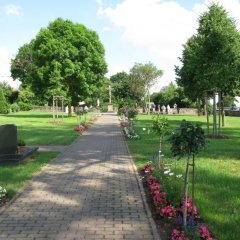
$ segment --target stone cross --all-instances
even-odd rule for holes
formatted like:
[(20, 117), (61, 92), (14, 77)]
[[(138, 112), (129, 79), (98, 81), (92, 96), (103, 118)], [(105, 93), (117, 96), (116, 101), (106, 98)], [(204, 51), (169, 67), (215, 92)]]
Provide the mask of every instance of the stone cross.
[(111, 93), (112, 89), (110, 85), (108, 85), (110, 86), (106, 89), (109, 90), (109, 104), (111, 104)]

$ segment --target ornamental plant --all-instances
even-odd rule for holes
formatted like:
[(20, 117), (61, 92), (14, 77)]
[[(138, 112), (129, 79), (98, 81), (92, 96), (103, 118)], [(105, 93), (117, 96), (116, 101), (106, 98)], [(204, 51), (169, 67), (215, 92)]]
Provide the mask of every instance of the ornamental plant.
[(5, 197), (7, 193), (6, 189), (1, 186), (0, 187), (0, 200), (4, 197)]
[(3, 93), (2, 88), (0, 88), (0, 114), (7, 114), (8, 112), (9, 106)]
[(138, 111), (136, 109), (132, 108), (128, 108), (127, 111), (127, 117), (130, 119), (135, 119), (138, 113)]
[[(184, 120), (181, 123), (179, 128), (177, 128), (175, 133), (171, 135), (169, 140), (171, 144), (171, 150), (174, 156), (179, 160), (183, 157), (187, 155), (187, 162), (185, 174), (184, 189), (184, 199), (183, 208), (184, 206), (183, 218), (184, 226), (188, 225), (187, 224), (187, 217), (188, 195), (188, 186), (189, 170), (189, 166), (192, 166), (192, 202), (194, 202), (194, 198), (195, 170), (195, 157), (198, 153), (201, 150), (206, 147), (206, 142), (204, 132), (200, 125), (196, 124), (195, 126), (191, 123)], [(194, 208), (192, 208), (192, 214), (194, 217)], [(192, 163), (190, 163), (190, 159), (192, 159)]]
[(153, 116), (152, 128), (155, 133), (159, 136), (159, 146), (158, 163), (158, 164), (159, 169), (161, 164), (162, 148), (162, 144), (164, 136), (167, 136), (165, 135), (169, 134), (169, 128), (168, 119), (160, 116), (160, 114), (156, 114), (158, 115)]

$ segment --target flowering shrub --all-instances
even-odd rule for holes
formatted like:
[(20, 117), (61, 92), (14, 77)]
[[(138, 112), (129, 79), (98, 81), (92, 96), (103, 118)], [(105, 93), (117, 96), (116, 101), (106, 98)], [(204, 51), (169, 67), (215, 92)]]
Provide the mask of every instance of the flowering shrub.
[(148, 164), (146, 164), (143, 168), (145, 173), (150, 173), (154, 171), (154, 167), (152, 167)]
[[(198, 213), (197, 208), (194, 204), (193, 206), (192, 200), (189, 196), (187, 199), (187, 207), (186, 205), (187, 209), (187, 217), (191, 217), (189, 216), (192, 214), (192, 210), (193, 212), (195, 217), (197, 217)], [(184, 212), (184, 208), (185, 202), (183, 199), (182, 205), (180, 209), (181, 212), (183, 213)], [(184, 198), (185, 200), (185, 197)]]
[[(174, 219), (173, 222), (178, 223), (180, 229), (173, 229), (171, 236), (171, 240), (187, 240), (191, 239), (212, 240), (217, 240), (212, 235), (209, 230), (205, 225), (201, 225), (197, 224), (196, 220), (199, 216), (198, 215), (198, 211), (196, 207), (193, 203), (191, 198), (187, 197), (187, 213), (188, 219), (187, 226), (183, 229), (183, 218), (184, 202), (183, 200), (180, 207), (178, 204), (178, 207), (171, 205), (166, 196), (166, 192), (162, 191), (161, 186), (154, 175), (149, 175), (155, 170), (149, 162), (143, 167), (143, 171), (145, 174), (149, 174), (146, 180), (150, 191), (152, 195), (153, 202), (156, 212), (162, 217), (166, 217), (169, 219)], [(169, 178), (171, 171), (170, 169), (166, 170), (162, 169), (164, 175)], [(183, 176), (181, 175), (175, 175), (175, 178), (180, 178)], [(192, 216), (192, 212), (195, 214)]]
[(172, 205), (168, 205), (164, 207), (163, 207), (160, 212), (161, 217), (162, 216), (166, 216), (165, 215), (169, 218), (171, 218), (175, 216), (176, 215), (176, 211), (174, 207)]
[(0, 201), (4, 196), (5, 198), (7, 191), (6, 193), (6, 189), (1, 186), (0, 187)]
[(78, 126), (74, 128), (74, 131), (83, 132), (85, 131), (85, 128), (82, 126)]
[(217, 239), (213, 238), (208, 228), (206, 227), (208, 226), (202, 225), (199, 227), (199, 234), (201, 238), (201, 239), (206, 240), (215, 240)]
[(138, 113), (138, 111), (136, 109), (132, 108), (128, 108), (126, 113), (128, 118), (133, 119), (135, 118)]
[(187, 237), (185, 232), (180, 230), (174, 229), (173, 230), (171, 236), (171, 240), (189, 240), (189, 238)]
[(124, 127), (123, 132), (126, 137), (130, 139), (138, 139), (139, 137), (139, 135), (133, 130), (134, 129), (130, 130), (126, 127)]

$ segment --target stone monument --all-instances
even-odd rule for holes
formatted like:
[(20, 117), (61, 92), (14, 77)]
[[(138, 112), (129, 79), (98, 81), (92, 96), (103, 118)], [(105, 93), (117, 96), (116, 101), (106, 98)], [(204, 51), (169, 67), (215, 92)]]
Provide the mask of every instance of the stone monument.
[(0, 125), (0, 164), (20, 163), (22, 161), (30, 157), (35, 153), (37, 152), (38, 148), (39, 147), (29, 147), (31, 146), (26, 147), (24, 151), (20, 153), (18, 151), (17, 153), (18, 142), (17, 133), (17, 129), (16, 125), (12, 124), (7, 124), (3, 125)]
[(16, 154), (17, 148), (17, 129), (16, 125), (12, 124), (8, 124), (4, 125), (1, 125), (0, 128), (0, 155), (3, 155)]
[(112, 89), (110, 85), (108, 85), (110, 86), (106, 89), (109, 90), (109, 99), (108, 108), (108, 112), (113, 112), (113, 107), (111, 99), (111, 93)]

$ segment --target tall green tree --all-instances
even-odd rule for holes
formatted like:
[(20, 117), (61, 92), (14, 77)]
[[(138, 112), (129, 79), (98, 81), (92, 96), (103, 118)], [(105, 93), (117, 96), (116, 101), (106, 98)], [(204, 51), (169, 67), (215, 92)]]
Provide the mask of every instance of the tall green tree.
[[(180, 67), (176, 67), (177, 81), (178, 85), (184, 87), (186, 95), (193, 100), (199, 99), (203, 99), (206, 92), (207, 92), (213, 96), (217, 90), (220, 96), (224, 95), (228, 95), (232, 96), (237, 95), (240, 90), (240, 34), (233, 19), (229, 16), (225, 9), (217, 4), (213, 3), (209, 7), (208, 11), (202, 14), (199, 19), (199, 26), (197, 32), (197, 34), (191, 37), (184, 46), (182, 57), (180, 59), (182, 66)], [(213, 124), (215, 129), (217, 124)]]
[(115, 99), (119, 102), (129, 99), (133, 99), (135, 98), (135, 94), (134, 93), (130, 87), (130, 79), (129, 75), (126, 72), (122, 71), (124, 72), (119, 72), (115, 74), (110, 77), (110, 81), (112, 82), (113, 91), (113, 95)]
[(0, 82), (0, 87), (2, 90), (7, 102), (12, 104), (13, 103), (15, 102), (18, 96), (18, 91), (13, 89), (7, 82), (3, 81), (4, 82)]
[(3, 90), (0, 86), (0, 114), (7, 114), (9, 109), (9, 106), (3, 93)]
[(240, 82), (240, 34), (233, 19), (229, 17), (225, 9), (213, 3), (209, 8), (201, 17), (200, 15), (198, 33), (190, 38), (184, 46), (182, 57), (180, 59), (183, 67), (176, 67), (177, 81), (179, 85), (184, 87), (186, 94), (193, 99), (199, 97), (203, 96), (203, 91), (210, 90), (219, 89), (230, 95), (235, 95), (238, 90), (239, 92)]
[(172, 81), (169, 85), (162, 88), (161, 89), (158, 93), (155, 93), (151, 94), (151, 100), (156, 104), (164, 105), (166, 106), (169, 104), (172, 108), (176, 103), (179, 108), (190, 107), (194, 104), (185, 96), (183, 88), (175, 85)]
[(59, 18), (49, 24), (48, 28), (42, 28), (35, 38), (29, 44), (25, 44), (19, 51), (18, 55), (12, 61), (11, 73), (14, 79), (19, 79), (24, 85), (30, 85), (36, 96), (42, 96), (42, 98), (49, 100), (54, 95), (63, 95), (67, 100), (69, 105), (76, 105), (79, 100), (83, 100), (91, 95), (96, 87), (102, 86), (104, 76), (107, 71), (107, 65), (104, 58), (104, 48), (99, 39), (97, 33), (88, 29), (84, 26), (80, 24), (74, 23), (69, 20), (64, 20)]
[[(145, 96), (147, 98), (148, 106), (150, 106), (150, 89), (157, 81), (163, 74), (163, 71), (159, 69), (151, 63), (150, 62), (146, 64), (136, 63), (130, 70), (130, 86), (131, 88), (140, 98)], [(150, 109), (148, 107), (148, 113), (150, 113)]]

